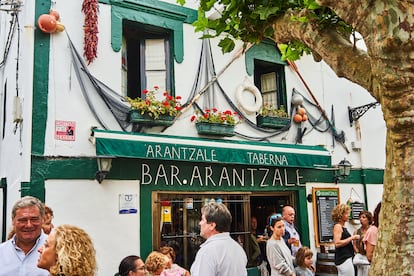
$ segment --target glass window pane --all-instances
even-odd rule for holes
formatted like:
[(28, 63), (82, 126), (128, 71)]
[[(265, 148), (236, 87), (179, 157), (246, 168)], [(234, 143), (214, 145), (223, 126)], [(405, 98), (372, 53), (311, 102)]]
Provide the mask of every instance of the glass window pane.
[[(151, 89), (155, 86), (159, 87), (159, 91), (163, 92), (166, 91), (166, 80), (167, 76), (165, 53), (165, 46), (164, 39), (145, 39), (145, 74), (147, 89)], [(156, 95), (161, 100), (163, 95)]]
[(274, 72), (269, 72), (271, 73), (262, 74), (261, 77), (261, 85), (262, 91), (263, 103), (266, 104), (270, 106), (278, 106), (277, 99), (277, 90), (276, 73)]
[(276, 83), (276, 73), (274, 72), (270, 72), (272, 73), (269, 73), (261, 75), (261, 83), (262, 91), (263, 93), (270, 92), (275, 92), (277, 88)]
[(146, 58), (145, 68), (147, 71), (156, 70), (166, 70), (165, 53), (164, 39), (146, 39), (145, 42), (145, 60)]
[(200, 235), (200, 229), (199, 224), (201, 217), (201, 210), (202, 206), (212, 201), (221, 202), (227, 206), (232, 214), (233, 219), (230, 234), (237, 241), (244, 242), (244, 235), (249, 232), (248, 223), (245, 219), (245, 202), (241, 195), (233, 196), (219, 196), (212, 194), (197, 194), (199, 195), (173, 194), (166, 195), (162, 194), (159, 199), (160, 207), (160, 246), (172, 246), (176, 251), (176, 263), (188, 269), (189, 269), (201, 244), (205, 241)]

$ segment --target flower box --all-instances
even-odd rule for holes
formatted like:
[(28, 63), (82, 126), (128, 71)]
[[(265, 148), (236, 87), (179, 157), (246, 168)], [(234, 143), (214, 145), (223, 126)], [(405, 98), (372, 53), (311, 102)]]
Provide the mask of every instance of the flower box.
[(138, 97), (134, 99), (126, 97), (126, 99), (130, 105), (129, 118), (131, 123), (135, 123), (148, 126), (171, 126), (173, 123), (176, 116), (180, 113), (181, 107), (180, 101), (181, 96), (174, 97), (167, 91), (163, 92), (162, 95), (157, 95), (159, 88), (158, 86), (154, 86), (154, 90), (142, 90), (142, 97)]
[(257, 124), (259, 127), (277, 129), (281, 129), (288, 125), (290, 122), (290, 118), (282, 117), (270, 116), (266, 116), (264, 117), (260, 115), (258, 115), (257, 118)]
[(198, 122), (196, 124), (196, 128), (198, 132), (198, 134), (208, 135), (221, 136), (230, 137), (235, 135), (234, 130), (234, 125), (222, 124), (218, 123)]
[(160, 114), (156, 119), (152, 116), (151, 116), (147, 113), (141, 114), (141, 110), (131, 109), (129, 112), (130, 118), (130, 122), (132, 123), (136, 123), (151, 126), (170, 126), (174, 123), (175, 116), (166, 115)]

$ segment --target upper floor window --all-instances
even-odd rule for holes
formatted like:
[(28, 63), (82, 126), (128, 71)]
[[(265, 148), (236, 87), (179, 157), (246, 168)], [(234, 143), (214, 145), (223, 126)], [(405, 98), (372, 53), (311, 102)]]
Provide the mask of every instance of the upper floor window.
[(165, 29), (129, 21), (125, 20), (123, 24), (122, 66), (123, 72), (123, 86), (124, 94), (132, 98), (140, 97), (143, 90), (147, 89), (151, 90), (154, 86), (158, 86), (161, 91), (172, 91), (172, 70), (173, 62), (171, 56), (171, 32)]
[(111, 5), (111, 41), (112, 49), (117, 52), (122, 50), (122, 88), (123, 94), (132, 98), (139, 97), (143, 89), (153, 89), (154, 86), (158, 86), (160, 91), (170, 90), (174, 94), (173, 66), (174, 62), (181, 63), (184, 57), (184, 30), (183, 25), (193, 23), (197, 18), (197, 10), (186, 8), (176, 4), (173, 4), (162, 1), (144, 0), (99, 0), (100, 3)]
[(246, 53), (245, 60), (246, 58), (246, 70), (249, 75), (254, 75), (254, 82), (261, 92), (263, 99), (263, 103), (279, 108), (283, 106), (287, 109), (286, 83), (285, 80), (285, 69), (286, 63), (280, 59), (281, 56), (275, 44), (270, 41), (263, 41), (263, 42), (250, 48)]
[(255, 60), (254, 65), (254, 80), (255, 84), (259, 89), (262, 93), (263, 103), (280, 108), (280, 106), (284, 106), (286, 109), (286, 93), (285, 86), (284, 69), (284, 65), (274, 63), (261, 60)]

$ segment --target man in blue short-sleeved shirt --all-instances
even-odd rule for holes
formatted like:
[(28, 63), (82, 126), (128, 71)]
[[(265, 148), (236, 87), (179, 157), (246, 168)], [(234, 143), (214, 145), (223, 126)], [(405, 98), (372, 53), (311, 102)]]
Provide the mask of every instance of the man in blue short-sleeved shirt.
[(44, 245), (47, 236), (42, 231), (42, 226), (44, 218), (44, 206), (38, 199), (27, 195), (16, 202), (12, 210), (12, 225), (15, 232), (12, 238), (1, 244), (0, 245), (0, 276), (50, 276), (48, 271), (37, 267), (37, 263), (39, 256), (38, 248)]

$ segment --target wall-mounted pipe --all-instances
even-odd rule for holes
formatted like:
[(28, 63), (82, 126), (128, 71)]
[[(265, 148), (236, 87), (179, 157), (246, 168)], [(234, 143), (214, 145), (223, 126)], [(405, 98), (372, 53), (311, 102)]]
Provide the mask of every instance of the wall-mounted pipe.
[(2, 178), (0, 182), (0, 188), (2, 189), (3, 195), (2, 217), (2, 226), (3, 224), (2, 231), (2, 241), (3, 243), (6, 239), (6, 234), (7, 236), (6, 229), (7, 208), (7, 180), (6, 178)]

